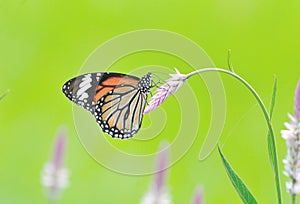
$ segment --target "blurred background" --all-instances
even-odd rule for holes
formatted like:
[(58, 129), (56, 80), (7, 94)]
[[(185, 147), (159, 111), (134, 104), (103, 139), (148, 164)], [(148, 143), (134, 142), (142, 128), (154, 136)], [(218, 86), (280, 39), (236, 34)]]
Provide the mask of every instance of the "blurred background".
[[(77, 75), (80, 68), (87, 58), (99, 45), (120, 34), (141, 29), (159, 29), (171, 31), (186, 36), (201, 46), (211, 58), (217, 67), (227, 68), (227, 49), (232, 49), (232, 61), (235, 71), (250, 82), (268, 106), (271, 96), (274, 74), (278, 77), (279, 86), (273, 122), (276, 134), (280, 172), (283, 170), (282, 160), (286, 153), (285, 143), (280, 135), (280, 130), (284, 128), (283, 123), (288, 120), (287, 113), (293, 111), (294, 93), (299, 76), (300, 26), (300, 1), (273, 1), (269, 0), (257, 1), (218, 0), (204, 1), (126, 1), (114, 0), (110, 1), (88, 0), (71, 1), (47, 0), (42, 1), (30, 0), (0, 0), (0, 95), (10, 88), (10, 93), (0, 101), (0, 150), (1, 156), (0, 179), (0, 203), (47, 203), (40, 180), (40, 175), (44, 165), (51, 155), (52, 144), (61, 125), (68, 127), (66, 166), (71, 172), (70, 185), (65, 191), (58, 203), (139, 203), (143, 195), (148, 189), (153, 176), (130, 176), (113, 172), (98, 164), (87, 152), (81, 144), (75, 130), (71, 102), (67, 100), (60, 90), (65, 81)], [(227, 158), (251, 190), (260, 203), (276, 203), (275, 185), (267, 152), (267, 127), (260, 109), (251, 95), (239, 82), (229, 76), (222, 76), (227, 98), (227, 117), (220, 143)], [(193, 80), (191, 86), (197, 85), (201, 123), (196, 141), (182, 159), (170, 168), (168, 186), (174, 203), (190, 203), (196, 186), (202, 185), (206, 203), (242, 203), (232, 186), (216, 150), (204, 161), (198, 161), (199, 151), (209, 126), (210, 114), (210, 103), (205, 85), (199, 80)], [(129, 72), (137, 67), (151, 63), (171, 68), (176, 67), (184, 73), (191, 68), (186, 64), (170, 57), (162, 57), (149, 53), (143, 56), (138, 55), (117, 63), (122, 69), (114, 71)], [(143, 151), (156, 151), (160, 141), (174, 139), (172, 134), (165, 133), (154, 139), (143, 142)], [(168, 118), (176, 117), (172, 111), (172, 98), (161, 106), (166, 111)], [(285, 190), (285, 177), (281, 175), (281, 180), (284, 203), (289, 203), (290, 199)], [(146, 116), (144, 126), (148, 124), (150, 119)]]

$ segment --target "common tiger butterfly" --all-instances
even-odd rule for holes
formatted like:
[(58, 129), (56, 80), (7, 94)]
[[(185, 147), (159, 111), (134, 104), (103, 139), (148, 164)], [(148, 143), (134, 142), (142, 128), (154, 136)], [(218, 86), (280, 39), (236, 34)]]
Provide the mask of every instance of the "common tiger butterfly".
[(141, 126), (147, 97), (150, 92), (151, 84), (151, 73), (148, 73), (140, 78), (133, 76), (120, 73), (96, 72), (98, 73), (90, 73), (78, 76), (69, 80), (63, 85), (62, 90), (66, 97), (76, 104), (81, 106), (93, 114), (102, 131), (108, 134), (114, 138), (121, 138), (121, 139), (133, 137), (139, 130)]

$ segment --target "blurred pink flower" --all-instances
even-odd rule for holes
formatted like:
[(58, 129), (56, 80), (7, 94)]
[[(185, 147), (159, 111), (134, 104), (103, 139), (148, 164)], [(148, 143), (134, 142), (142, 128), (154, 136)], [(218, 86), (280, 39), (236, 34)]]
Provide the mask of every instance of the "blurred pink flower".
[(195, 191), (195, 196), (194, 194), (193, 202), (191, 203), (196, 204), (203, 204), (204, 200), (203, 202), (203, 192), (202, 188), (198, 187), (197, 187)]
[(45, 188), (47, 192), (47, 197), (51, 200), (56, 200), (60, 195), (63, 189), (64, 189), (68, 186), (69, 182), (69, 171), (63, 166), (66, 146), (66, 131), (65, 129), (61, 129), (58, 135), (54, 145), (52, 156), (51, 160), (44, 165), (44, 168), (41, 174), (41, 182), (42, 184)]
[(170, 74), (171, 78), (168, 79), (167, 82), (160, 87), (156, 89), (156, 92), (150, 100), (150, 101), (147, 107), (145, 108), (144, 113), (144, 114), (148, 113), (159, 106), (161, 104), (165, 101), (167, 97), (176, 92), (186, 81), (188, 77), (186, 76), (188, 75), (180, 74), (179, 71), (176, 69), (175, 68), (176, 74)]
[(160, 146), (160, 151), (158, 155), (156, 168), (157, 172), (148, 192), (146, 193), (142, 199), (141, 204), (172, 204), (171, 196), (168, 192), (166, 181), (167, 177), (166, 173), (166, 169), (168, 165), (168, 161), (169, 153), (168, 143), (162, 143)]
[(296, 90), (295, 98), (294, 103), (295, 103), (294, 110), (295, 117), (291, 116), (293, 115), (288, 114), (290, 121), (289, 123), (285, 123), (287, 130), (282, 130), (281, 133), (282, 137), (286, 140), (287, 148), (287, 155), (285, 159), (283, 160), (284, 166), (284, 174), (289, 177), (291, 178), (291, 180), (286, 182), (286, 187), (288, 192), (293, 196), (297, 195), (295, 194), (300, 194), (300, 79), (299, 81)]

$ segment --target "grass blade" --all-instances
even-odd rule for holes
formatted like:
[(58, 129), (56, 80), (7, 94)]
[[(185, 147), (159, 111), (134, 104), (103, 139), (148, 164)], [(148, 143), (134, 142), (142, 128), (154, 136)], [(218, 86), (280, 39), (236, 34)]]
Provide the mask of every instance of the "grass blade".
[(6, 91), (0, 96), (0, 100), (4, 98), (9, 92), (9, 90)]
[(228, 70), (217, 68), (205, 68), (191, 72), (192, 73), (188, 74), (189, 77), (200, 73), (207, 72), (218, 72), (227, 74), (233, 77), (241, 82), (251, 93), (257, 101), (262, 111), (269, 130), (268, 141), (268, 146), (270, 158), (270, 161), (272, 166), (275, 179), (277, 195), (277, 198), (278, 204), (282, 204), (282, 200), (280, 183), (280, 179), (278, 171), (277, 152), (275, 142), (275, 136), (274, 132), (270, 118), (269, 113), (264, 103), (259, 95), (253, 87), (244, 79), (237, 74), (233, 72), (233, 70), (231, 66), (230, 70)]
[(231, 49), (229, 49), (228, 52), (228, 57), (227, 61), (229, 70), (232, 72), (234, 72), (234, 69), (231, 62)]
[(239, 195), (243, 202), (243, 203), (248, 204), (256, 204), (258, 203), (252, 194), (244, 183), (241, 179), (236, 173), (231, 166), (224, 156), (219, 146), (218, 145), (218, 150), (225, 168), (228, 175), (232, 183)]
[[(269, 160), (270, 158), (271, 167), (272, 167), (275, 179), (276, 188), (278, 200), (278, 203), (282, 203), (281, 192), (280, 182), (278, 166), (278, 161), (277, 157), (276, 146), (274, 137), (274, 133), (270, 131), (268, 131), (268, 136), (267, 140), (268, 146)], [(272, 124), (272, 119), (275, 103), (276, 99), (277, 87), (277, 79), (275, 75), (274, 82), (272, 97), (270, 107), (270, 111), (269, 113), (270, 119), (269, 123)]]
[(269, 111), (270, 120), (272, 119), (274, 108), (276, 100), (277, 88), (278, 84), (276, 75), (275, 77), (274, 75), (274, 81), (273, 90), (271, 102), (270, 107), (270, 113)]

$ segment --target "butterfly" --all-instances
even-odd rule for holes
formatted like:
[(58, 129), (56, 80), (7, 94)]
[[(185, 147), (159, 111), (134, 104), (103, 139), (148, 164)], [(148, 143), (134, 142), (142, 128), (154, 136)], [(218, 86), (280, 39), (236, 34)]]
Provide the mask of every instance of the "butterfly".
[(125, 139), (133, 137), (139, 130), (142, 124), (143, 114), (147, 100), (147, 97), (150, 92), (151, 87), (151, 73), (148, 73), (140, 78), (133, 76), (120, 73), (98, 72), (94, 73), (90, 73), (81, 75), (71, 79), (63, 85), (62, 90), (66, 97), (76, 104), (81, 106), (90, 112), (95, 117), (96, 121), (104, 132), (115, 138)]

